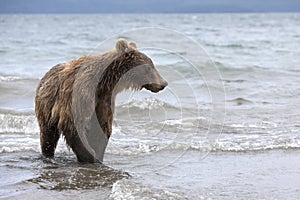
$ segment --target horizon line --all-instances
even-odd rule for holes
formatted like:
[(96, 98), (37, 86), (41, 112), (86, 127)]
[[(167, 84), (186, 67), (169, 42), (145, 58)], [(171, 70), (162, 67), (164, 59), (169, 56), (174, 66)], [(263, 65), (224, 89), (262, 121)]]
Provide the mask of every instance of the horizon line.
[(293, 13), (295, 14), (300, 13), (300, 11), (210, 11), (204, 12), (206, 11), (202, 11), (200, 12), (0, 12), (0, 14), (5, 14), (10, 15), (10, 14), (14, 15), (23, 14), (34, 14), (32, 15), (38, 14), (36, 15), (43, 14), (80, 14), (106, 14), (241, 14), (246, 13), (244, 14), (249, 14), (253, 13), (254, 14), (265, 13), (269, 14), (274, 13), (274, 14), (285, 13)]

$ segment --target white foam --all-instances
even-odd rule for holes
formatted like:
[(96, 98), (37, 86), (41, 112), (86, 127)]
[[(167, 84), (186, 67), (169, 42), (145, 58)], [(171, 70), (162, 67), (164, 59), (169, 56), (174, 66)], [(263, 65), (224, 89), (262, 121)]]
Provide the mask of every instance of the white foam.
[[(38, 135), (30, 135), (28, 136), (20, 134), (18, 135), (13, 135), (9, 134), (9, 135), (6, 134), (2, 135), (4, 134), (0, 135), (0, 153), (5, 153), (24, 152), (28, 152), (26, 151), (32, 152), (39, 153), (41, 152), (40, 147), (40, 140)], [(68, 148), (63, 138), (61, 137), (59, 141), (56, 149), (56, 153), (72, 154), (71, 150)]]
[(273, 122), (265, 121), (259, 121), (261, 122), (253, 123), (249, 123), (233, 124), (229, 124), (225, 125), (228, 127), (237, 128), (257, 128), (262, 129), (271, 128), (275, 128), (279, 127), (279, 125)]
[(13, 114), (5, 114), (1, 113), (0, 116), (0, 133), (18, 133), (33, 134), (37, 134), (39, 133), (39, 129), (37, 121), (35, 116), (33, 115)]
[(122, 179), (114, 183), (112, 189), (109, 199), (113, 200), (117, 200), (128, 199), (128, 200), (133, 199), (171, 199), (175, 200), (180, 199), (187, 199), (182, 196), (178, 194), (169, 191), (165, 189), (162, 189), (154, 188), (148, 185), (143, 185), (143, 184), (126, 179)]
[(38, 152), (39, 150), (39, 140), (38, 138), (34, 136), (16, 135), (1, 135), (0, 148), (0, 152), (3, 153), (19, 152), (28, 151)]
[(257, 151), (277, 149), (285, 149), (300, 148), (300, 136), (295, 135), (291, 134), (271, 135), (265, 134), (267, 135), (249, 135), (231, 136), (233, 135), (227, 136), (220, 136), (218, 140), (213, 143), (208, 143), (201, 141), (191, 143), (191, 148), (201, 151), (205, 150), (206, 151), (208, 150), (216, 152), (220, 151), (225, 152), (238, 152), (253, 151)]
[(121, 105), (121, 107), (126, 108), (130, 108), (135, 107), (143, 110), (148, 109), (153, 109), (162, 108), (160, 107), (164, 106), (164, 102), (158, 100), (154, 98), (147, 98), (143, 99), (133, 99), (129, 102), (125, 104)]
[(15, 76), (14, 76), (0, 76), (0, 82), (4, 82), (18, 80), (22, 78)]
[(152, 152), (156, 152), (162, 149), (164, 145), (162, 141), (160, 145), (155, 139), (151, 140), (145, 140), (136, 138), (132, 138), (128, 137), (130, 138), (124, 138), (112, 139), (110, 140), (106, 150), (106, 153), (118, 155), (132, 155), (147, 154)]

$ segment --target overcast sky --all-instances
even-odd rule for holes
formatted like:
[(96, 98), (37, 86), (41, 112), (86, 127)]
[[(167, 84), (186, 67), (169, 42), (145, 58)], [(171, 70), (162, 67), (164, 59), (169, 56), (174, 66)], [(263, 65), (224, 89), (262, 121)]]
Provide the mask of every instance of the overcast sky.
[(234, 12), (300, 12), (300, 0), (0, 0), (0, 13), (191, 13)]

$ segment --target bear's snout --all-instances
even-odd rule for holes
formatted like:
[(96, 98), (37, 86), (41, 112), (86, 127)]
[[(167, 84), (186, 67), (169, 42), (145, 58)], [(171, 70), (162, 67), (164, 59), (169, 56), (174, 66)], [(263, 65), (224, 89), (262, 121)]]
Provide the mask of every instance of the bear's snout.
[(168, 84), (166, 81), (162, 81), (164, 82), (158, 84), (158, 83), (145, 84), (143, 87), (146, 89), (151, 91), (152, 92), (156, 93), (164, 89)]
[(160, 86), (161, 86), (160, 90), (163, 90), (167, 85), (168, 87), (168, 82), (164, 80)]

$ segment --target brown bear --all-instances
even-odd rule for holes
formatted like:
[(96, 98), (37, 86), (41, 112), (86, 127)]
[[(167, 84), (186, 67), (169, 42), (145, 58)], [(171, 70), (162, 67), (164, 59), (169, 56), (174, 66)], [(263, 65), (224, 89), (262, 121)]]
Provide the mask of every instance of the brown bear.
[(168, 84), (162, 77), (156, 69), (151, 59), (138, 50), (134, 42), (129, 43), (123, 39), (119, 39), (116, 44), (115, 49), (101, 55), (91, 55), (82, 57), (63, 64), (59, 64), (50, 69), (41, 80), (37, 88), (35, 100), (35, 111), (38, 121), (40, 129), (40, 139), (42, 154), (47, 157), (53, 157), (57, 143), (62, 133), (67, 144), (73, 151), (76, 155), (79, 162), (102, 162), (104, 153), (108, 140), (111, 135), (116, 95), (120, 92), (127, 89), (140, 90), (144, 88), (156, 93), (164, 89)]

